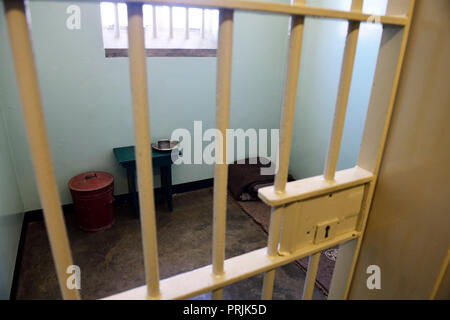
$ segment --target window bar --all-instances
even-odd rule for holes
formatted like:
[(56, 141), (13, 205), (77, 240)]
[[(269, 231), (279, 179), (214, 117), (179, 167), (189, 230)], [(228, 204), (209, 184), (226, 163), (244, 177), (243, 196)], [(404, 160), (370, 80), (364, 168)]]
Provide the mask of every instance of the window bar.
[(120, 38), (120, 29), (119, 14), (119, 10), (118, 8), (119, 4), (117, 3), (114, 4), (115, 18), (115, 36), (116, 38)]
[(185, 25), (185, 38), (188, 39), (189, 39), (189, 8), (186, 8), (186, 12)]
[(76, 300), (80, 298), (78, 289), (69, 289), (66, 284), (66, 271), (69, 266), (73, 265), (70, 247), (59, 197), (59, 193), (52, 163), (51, 154), (46, 132), (45, 121), (40, 95), (38, 80), (26, 18), (25, 7), (23, 1), (5, 0), (4, 5), (8, 30), (15, 70), (30, 149), (45, 220), (46, 227), (50, 243), (61, 292), (64, 299)]
[[(216, 147), (216, 159), (214, 179), (213, 228), (213, 276), (223, 276), (224, 272), (225, 246), (226, 213), (227, 205), (227, 179), (228, 179), (226, 130), (229, 126), (229, 119), (231, 84), (232, 41), (233, 39), (233, 18), (234, 12), (231, 10), (220, 10), (219, 17), (219, 33), (217, 55), (217, 81), (216, 104), (216, 128), (222, 135), (222, 146), (218, 140)], [(218, 289), (213, 292), (213, 299), (222, 299), (223, 289)]]
[[(270, 226), (269, 233), (267, 255), (273, 257), (278, 254), (278, 245), (280, 236), (281, 228), (281, 222), (282, 218), (283, 206), (273, 207), (271, 210)], [(262, 300), (270, 300), (272, 297), (275, 275), (275, 269), (273, 269), (264, 274)]]
[(152, 7), (152, 20), (153, 34), (153, 38), (157, 39), (157, 22), (156, 7), (154, 4)]
[[(354, 63), (356, 52), (360, 22), (349, 21), (348, 30), (345, 47), (340, 79), (339, 88), (329, 145), (324, 172), (324, 176), (325, 180), (334, 180), (335, 173), (337, 165), (342, 137), (351, 84)], [(363, 0), (353, 0), (351, 10), (354, 12), (362, 12)]]
[(160, 297), (158, 256), (157, 247), (153, 181), (153, 174), (151, 157), (150, 142), (149, 112), (148, 105), (146, 63), (143, 22), (142, 3), (128, 3), (128, 30), (130, 73), (135, 133), (136, 155), (139, 196), (140, 212), (146, 279), (147, 283), (147, 296), (151, 299), (156, 299)]
[(321, 252), (320, 251), (310, 256), (309, 255), (309, 260), (308, 264), (307, 273), (304, 286), (302, 300), (311, 300), (313, 295), (314, 288), (316, 277), (317, 272), (319, 264)]
[(202, 18), (201, 31), (201, 35), (202, 39), (205, 39), (205, 10), (206, 9), (202, 8)]
[(169, 8), (169, 33), (170, 39), (173, 39), (173, 8), (171, 5)]
[[(276, 174), (274, 187), (277, 192), (283, 193), (287, 182), (288, 170), (292, 136), (293, 123), (295, 108), (295, 103), (297, 94), (298, 80), (304, 25), (304, 16), (291, 16), (288, 58), (286, 72), (286, 76), (282, 114), (280, 126), (279, 164), (277, 174)], [(269, 256), (277, 256), (283, 206), (280, 207), (273, 207), (271, 211), (271, 217), (269, 230), (268, 251)], [(262, 299), (271, 299), (273, 291), (273, 284), (275, 276), (275, 268), (264, 275)], [(306, 0), (294, 0), (293, 4), (306, 4)]]

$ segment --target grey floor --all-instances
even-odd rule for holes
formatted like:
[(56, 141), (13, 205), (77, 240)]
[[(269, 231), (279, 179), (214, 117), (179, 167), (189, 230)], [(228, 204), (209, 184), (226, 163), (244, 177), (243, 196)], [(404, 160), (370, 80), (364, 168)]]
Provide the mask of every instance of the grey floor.
[[(75, 214), (66, 215), (66, 223), (70, 240), (74, 261), (81, 269), (81, 294), (83, 299), (98, 299), (145, 284), (140, 227), (140, 221), (136, 219), (130, 203), (116, 204), (115, 211), (116, 222), (110, 229), (95, 233), (85, 233), (77, 227)], [(211, 263), (212, 213), (212, 189), (203, 189), (174, 196), (174, 212), (169, 212), (163, 204), (157, 206), (157, 232), (160, 272), (161, 280)], [(40, 221), (28, 224), (19, 275), (16, 299), (61, 299), (44, 223)], [(226, 258), (232, 257), (266, 246), (267, 236), (240, 208), (230, 197), (228, 201), (226, 244)], [(300, 299), (306, 275), (293, 263), (277, 269), (273, 299)], [(228, 286), (224, 290), (224, 299), (260, 299), (262, 286), (262, 274)], [(313, 299), (326, 299), (322, 292), (315, 287)], [(211, 299), (210, 292), (193, 299)]]

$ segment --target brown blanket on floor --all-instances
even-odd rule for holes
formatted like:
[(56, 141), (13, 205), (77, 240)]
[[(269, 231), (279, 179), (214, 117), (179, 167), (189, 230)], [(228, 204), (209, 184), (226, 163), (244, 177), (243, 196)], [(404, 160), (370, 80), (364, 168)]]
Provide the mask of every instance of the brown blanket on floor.
[[(275, 175), (261, 175), (261, 168), (269, 168), (271, 164), (270, 160), (258, 157), (259, 158), (247, 158), (245, 161), (241, 160), (242, 164), (237, 162), (237, 161), (229, 165), (228, 172), (228, 188), (230, 193), (234, 199), (239, 201), (258, 200), (257, 192), (259, 188), (273, 185)], [(290, 175), (287, 181), (292, 181), (293, 179)]]

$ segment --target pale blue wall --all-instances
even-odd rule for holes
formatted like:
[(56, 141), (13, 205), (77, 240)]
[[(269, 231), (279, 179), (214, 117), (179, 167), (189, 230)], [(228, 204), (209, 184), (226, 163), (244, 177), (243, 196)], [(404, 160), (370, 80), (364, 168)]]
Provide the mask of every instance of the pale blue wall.
[[(118, 166), (112, 153), (112, 147), (134, 144), (128, 64), (128, 58), (105, 58), (102, 43), (99, 5), (91, 2), (75, 2), (81, 7), (81, 30), (69, 30), (65, 27), (67, 2), (41, 1), (31, 1), (32, 37), (45, 113), (55, 169), (63, 203), (71, 202), (66, 182), (74, 175), (87, 170), (104, 170), (112, 173), (116, 180), (116, 194), (126, 193), (126, 178), (124, 170)], [(286, 37), (287, 23), (286, 17), (244, 13), (236, 13), (232, 88), (231, 127), (276, 128), (279, 124), (283, 76), (284, 69), (280, 67), (285, 59), (283, 47)], [(215, 125), (215, 98), (216, 58), (148, 58), (149, 92), (152, 140), (169, 136), (174, 128), (193, 129), (193, 120), (202, 120), (204, 129)], [(40, 204), (35, 184), (12, 67), (8, 59), (0, 63), (8, 66), (0, 78), (0, 83), (9, 93), (4, 100), (6, 118), (9, 124), (11, 142), (26, 210), (39, 208)], [(213, 177), (213, 167), (206, 164), (174, 167), (174, 184)], [(2, 47), (8, 46), (4, 35), (0, 40)]]
[[(116, 179), (116, 195), (126, 192), (125, 173), (117, 164), (112, 154), (112, 147), (133, 144), (133, 138), (128, 69), (128, 60), (124, 58), (105, 58), (102, 44), (99, 5), (89, 2), (78, 2), (81, 8), (81, 30), (69, 30), (65, 28), (67, 2), (31, 1), (32, 35), (48, 129), (57, 177), (63, 203), (71, 202), (66, 183), (73, 175), (88, 170), (104, 170), (113, 173)], [(320, 19), (307, 19), (306, 23), (294, 129), (290, 171), (298, 178), (319, 174), (322, 170), (328, 142), (336, 96), (346, 28), (346, 23), (341, 21), (324, 21)], [(243, 13), (237, 12), (236, 16), (233, 66), (231, 128), (278, 128), (287, 49), (287, 30), (288, 20), (285, 16)], [(192, 128), (194, 120), (203, 120), (204, 129), (214, 126), (216, 58), (148, 58), (149, 93), (151, 110), (151, 132), (154, 139), (168, 136), (175, 128)], [(339, 164), (340, 169), (354, 166), (357, 157), (378, 47), (376, 39), (379, 35), (379, 29), (371, 34), (363, 29), (356, 60), (356, 69), (350, 99)], [(40, 207), (34, 179), (12, 67), (8, 59), (1, 62), (6, 68), (0, 78), (0, 83), (8, 93), (4, 98), (4, 115), (9, 125), (14, 158), (26, 211)], [(213, 177), (213, 167), (205, 165), (185, 165), (174, 168), (174, 184)], [(351, 1), (309, 0), (307, 4), (348, 10)], [(4, 35), (0, 40), (6, 50), (7, 41)]]
[[(67, 2), (33, 1), (31, 2), (32, 36), (45, 114), (57, 178), (63, 203), (71, 202), (66, 183), (74, 174), (89, 170), (104, 170), (112, 173), (116, 180), (116, 194), (126, 193), (126, 180), (124, 171), (117, 165), (112, 153), (112, 147), (134, 144), (127, 58), (105, 58), (102, 43), (99, 6), (95, 3), (70, 1), (81, 6), (81, 30), (71, 31), (65, 28)], [(279, 128), (281, 102), (287, 52), (287, 38), (288, 20), (285, 16), (243, 13), (235, 14), (231, 119), (231, 128)], [(324, 163), (335, 102), (345, 35), (345, 22), (307, 19), (305, 30), (293, 140), (290, 170), (297, 178), (320, 174)], [(8, 298), (21, 224), (23, 211), (40, 208), (23, 122), (6, 31), (2, 7), (0, 13), (0, 245), (2, 259), (0, 265), (0, 298)], [(194, 120), (203, 120), (204, 129), (214, 127), (216, 58), (148, 58), (149, 95), (151, 110), (151, 134), (154, 139), (168, 136), (176, 128), (192, 129)], [(379, 30), (363, 31), (357, 55), (355, 72), (339, 164), (339, 169), (354, 166), (357, 157), (378, 48)], [(213, 167), (205, 165), (185, 165), (174, 168), (174, 184), (213, 177)], [(308, 4), (348, 9), (351, 1), (309, 0)]]
[[(290, 172), (297, 178), (303, 178), (322, 174), (328, 146), (336, 100), (347, 27), (347, 22), (335, 20), (313, 19), (306, 19), (304, 40), (298, 89), (290, 164)], [(381, 29), (363, 25), (361, 29), (356, 56), (354, 71), (338, 166), (338, 170), (353, 167), (356, 163), (362, 136), (363, 127), (370, 95), (381, 36)], [(308, 0), (307, 4), (341, 10), (350, 10), (351, 0)], [(373, 13), (377, 10), (384, 13), (388, 0), (365, 0), (363, 11)]]

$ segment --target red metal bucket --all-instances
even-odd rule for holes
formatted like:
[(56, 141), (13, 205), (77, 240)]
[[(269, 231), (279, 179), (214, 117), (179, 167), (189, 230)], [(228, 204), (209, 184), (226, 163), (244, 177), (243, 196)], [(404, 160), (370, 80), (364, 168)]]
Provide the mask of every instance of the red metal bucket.
[(109, 228), (114, 222), (113, 204), (114, 200), (113, 194), (114, 186), (114, 179), (112, 175), (105, 172), (95, 171), (80, 174), (72, 178), (68, 184), (74, 204), (79, 226), (82, 230), (89, 231), (99, 231)]

